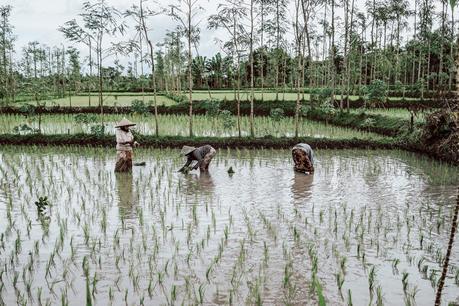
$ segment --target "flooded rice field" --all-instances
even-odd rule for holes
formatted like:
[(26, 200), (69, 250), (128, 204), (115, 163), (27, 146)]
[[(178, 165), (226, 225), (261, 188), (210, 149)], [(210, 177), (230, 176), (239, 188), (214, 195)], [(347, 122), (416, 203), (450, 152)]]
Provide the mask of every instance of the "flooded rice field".
[[(0, 115), (0, 133), (30, 134), (34, 130), (39, 130), (44, 134), (63, 134), (92, 133), (92, 129), (96, 127), (104, 120), (105, 133), (114, 134), (116, 124), (124, 117), (138, 124), (132, 130), (143, 135), (155, 135), (155, 117), (131, 114), (111, 114), (102, 116), (89, 114), (65, 115), (60, 115), (43, 115), (39, 121), (36, 117), (26, 118), (22, 115)], [(330, 125), (301, 118), (299, 129), (299, 136), (338, 138), (383, 139), (383, 136), (374, 133)], [(193, 121), (193, 131), (195, 136), (220, 137), (238, 137), (237, 116), (230, 116), (226, 118), (201, 115), (195, 115)], [(293, 137), (294, 133), (292, 129), (295, 125), (293, 117), (284, 117), (274, 121), (271, 117), (257, 116), (254, 120), (254, 132), (257, 137), (271, 135), (277, 137)], [(189, 136), (189, 117), (182, 115), (158, 115), (159, 134), (170, 136)], [(248, 116), (241, 116), (241, 136), (250, 136), (250, 120)], [(89, 119), (90, 123), (82, 123), (82, 121)]]
[[(135, 152), (135, 161), (146, 161), (145, 167), (135, 167), (132, 174), (114, 174), (115, 151), (107, 149), (1, 147), (0, 153), (0, 304), (125, 305), (193, 304), (340, 305), (432, 305), (450, 228), (450, 222), (459, 176), (457, 169), (409, 153), (396, 151), (328, 150), (317, 151), (316, 173), (312, 177), (293, 173), (289, 150), (220, 150), (212, 163), (209, 175), (176, 173), (183, 163), (176, 150), (141, 149)], [(444, 303), (459, 301), (459, 243), (454, 246), (443, 298)], [(229, 166), (235, 170), (233, 176), (227, 173)]]

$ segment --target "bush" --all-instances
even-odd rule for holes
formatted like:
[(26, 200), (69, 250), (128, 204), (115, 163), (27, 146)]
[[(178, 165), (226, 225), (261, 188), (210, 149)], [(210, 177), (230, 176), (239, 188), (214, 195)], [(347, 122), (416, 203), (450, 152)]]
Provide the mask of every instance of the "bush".
[(332, 93), (332, 89), (330, 88), (324, 88), (319, 91), (319, 95), (318, 97), (319, 101), (317, 101), (321, 104), (328, 101), (329, 102), (331, 98)]
[(367, 118), (361, 123), (361, 127), (368, 130), (369, 131), (374, 127), (376, 122), (375, 119), (371, 118)]
[(219, 114), (220, 110), (220, 101), (218, 100), (213, 99), (209, 100), (206, 100), (202, 102), (202, 107), (206, 110), (206, 114), (210, 116), (216, 116)]
[(148, 104), (147, 106), (144, 101), (135, 99), (137, 100), (133, 100), (131, 104), (131, 110), (133, 113), (140, 114), (146, 116), (149, 112)]
[(232, 114), (230, 111), (226, 110), (220, 112), (220, 117), (222, 118), (223, 122), (223, 127), (226, 129), (230, 129), (234, 127), (236, 121), (232, 115)]
[(278, 122), (285, 117), (285, 114), (283, 109), (281, 108), (273, 108), (275, 109), (271, 109), (270, 116), (273, 120), (273, 121)]
[(35, 114), (36, 110), (36, 106), (31, 104), (22, 104), (19, 108), (19, 110), (23, 115), (28, 116), (33, 116)]
[(24, 134), (35, 133), (39, 132), (38, 130), (33, 128), (26, 124), (20, 124), (22, 125), (15, 126), (13, 129), (13, 133), (18, 134)]
[(334, 115), (336, 112), (336, 110), (333, 105), (331, 101), (330, 100), (326, 100), (322, 102), (319, 107), (319, 110), (324, 113), (328, 116), (330, 117)]
[(379, 103), (383, 103), (384, 102), (387, 95), (387, 87), (384, 81), (380, 80), (373, 80), (366, 88), (366, 95), (365, 97), (368, 103), (372, 105)]

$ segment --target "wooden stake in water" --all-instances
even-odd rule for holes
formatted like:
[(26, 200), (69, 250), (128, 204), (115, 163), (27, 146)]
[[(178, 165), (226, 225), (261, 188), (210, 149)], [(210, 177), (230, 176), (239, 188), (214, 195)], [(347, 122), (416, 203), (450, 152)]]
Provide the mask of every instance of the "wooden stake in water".
[(441, 297), (448, 268), (449, 264), (449, 261), (453, 244), (454, 243), (455, 235), (457, 228), (459, 208), (459, 186), (458, 189), (458, 193), (452, 223), (449, 242), (448, 245), (447, 251), (443, 265), (442, 273), (440, 279), (439, 278), (439, 283), (436, 295), (435, 306), (440, 306), (441, 302)]

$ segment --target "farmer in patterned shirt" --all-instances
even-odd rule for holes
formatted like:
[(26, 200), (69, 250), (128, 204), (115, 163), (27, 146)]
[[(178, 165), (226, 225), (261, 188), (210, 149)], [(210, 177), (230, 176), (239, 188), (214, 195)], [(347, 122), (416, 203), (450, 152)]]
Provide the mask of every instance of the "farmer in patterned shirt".
[(312, 148), (308, 144), (304, 143), (299, 143), (293, 147), (292, 152), (292, 156), (294, 163), (294, 171), (300, 172), (308, 174), (314, 174), (314, 169), (313, 165), (314, 161), (314, 154)]
[[(178, 172), (183, 172), (187, 171), (187, 169), (192, 170), (200, 169), (200, 172), (208, 172), (209, 165), (212, 159), (216, 155), (216, 151), (211, 145), (205, 145), (198, 148), (193, 147), (189, 146), (183, 146), (181, 151), (181, 155), (187, 157), (187, 161), (185, 165)], [(189, 167), (194, 160), (198, 162), (190, 169)]]

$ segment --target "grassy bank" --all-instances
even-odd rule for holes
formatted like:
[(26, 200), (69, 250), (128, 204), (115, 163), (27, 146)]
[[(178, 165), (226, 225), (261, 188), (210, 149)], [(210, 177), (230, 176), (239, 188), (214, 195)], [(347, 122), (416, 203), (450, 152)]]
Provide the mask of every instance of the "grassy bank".
[[(185, 145), (189, 145), (198, 146), (206, 144), (210, 144), (216, 148), (277, 148), (275, 149), (289, 148), (299, 142), (307, 142), (315, 148), (326, 149), (339, 149), (356, 148), (379, 149), (388, 149), (395, 148), (393, 141), (387, 138), (379, 140), (347, 139), (313, 138), (315, 137), (287, 138), (265, 137), (259, 138), (239, 137), (198, 137), (170, 136), (157, 137), (148, 135), (137, 135), (136, 139), (143, 147), (164, 148), (179, 148)], [(57, 146), (75, 145), (82, 146), (99, 146), (110, 147), (114, 149), (116, 144), (114, 136), (110, 135), (91, 135), (85, 134), (63, 135), (44, 135), (40, 134), (28, 135), (0, 134), (0, 144), (5, 145), (24, 145)]]

